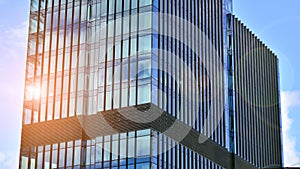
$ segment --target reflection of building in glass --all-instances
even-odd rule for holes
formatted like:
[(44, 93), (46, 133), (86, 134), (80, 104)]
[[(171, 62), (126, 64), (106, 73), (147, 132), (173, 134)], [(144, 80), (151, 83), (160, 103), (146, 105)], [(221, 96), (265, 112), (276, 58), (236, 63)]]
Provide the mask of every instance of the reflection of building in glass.
[(237, 19), (232, 14), (231, 0), (174, 0), (170, 1), (142, 0), (31, 0), (30, 22), (27, 61), (20, 162), (20, 168), (110, 168), (114, 169), (181, 168), (260, 168), (269, 166), (278, 167), (282, 166), (280, 128), (280, 114), (277, 57), (250, 31)]

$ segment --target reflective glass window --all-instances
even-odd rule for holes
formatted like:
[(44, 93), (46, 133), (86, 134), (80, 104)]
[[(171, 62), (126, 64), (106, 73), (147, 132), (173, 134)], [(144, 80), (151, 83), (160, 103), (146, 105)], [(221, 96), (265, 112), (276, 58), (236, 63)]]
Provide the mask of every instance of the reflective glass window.
[(131, 56), (135, 55), (137, 50), (136, 49), (136, 42), (137, 42), (136, 38), (131, 38), (130, 51), (130, 56)]
[(130, 0), (123, 1), (124, 3), (124, 11), (125, 11), (129, 10), (130, 6)]
[(122, 12), (122, 4), (123, 0), (117, 0), (116, 4), (117, 3), (116, 7), (117, 6), (116, 12), (118, 12), (116, 13)]
[(31, 112), (33, 112), (29, 109), (25, 108), (24, 111), (24, 124), (30, 124), (31, 122)]
[(129, 32), (129, 17), (127, 16), (128, 17), (124, 17), (123, 20), (123, 34), (128, 34)]
[(123, 52), (122, 56), (123, 58), (127, 58), (129, 54), (128, 53), (128, 46), (129, 48), (128, 44), (129, 46), (129, 41), (128, 40), (124, 40), (123, 43)]
[(142, 30), (148, 29), (151, 28), (151, 23), (152, 17), (151, 13), (140, 13), (139, 16), (139, 29)]
[(109, 14), (113, 14), (114, 13), (115, 5), (115, 0), (109, 0)]
[(98, 144), (96, 144), (96, 162), (102, 162), (102, 143)]
[(114, 160), (118, 159), (118, 141), (116, 140), (112, 142), (112, 159), (110, 160)]
[(147, 36), (143, 36), (139, 37), (139, 52), (150, 52), (151, 50), (151, 45), (152, 41), (151, 40), (151, 36), (149, 35)]
[(130, 158), (134, 157), (135, 145), (135, 138), (131, 138), (129, 139), (128, 140), (128, 158)]
[(81, 151), (80, 153), (81, 147), (75, 147), (74, 158), (74, 165), (79, 165), (80, 163), (80, 157)]
[[(65, 157), (65, 149), (63, 148), (61, 148), (59, 152), (60, 152), (59, 157), (59, 167), (64, 167), (64, 165), (65, 159), (64, 161)], [(64, 142), (63, 144), (65, 144)]]
[(151, 100), (150, 95), (151, 97), (151, 85), (149, 84), (145, 85), (139, 85), (138, 88), (138, 104), (140, 104), (149, 103)]
[(131, 8), (133, 9), (137, 8), (137, 1), (139, 0), (131, 0), (131, 6), (132, 4)]
[(103, 157), (104, 155), (104, 161), (109, 161), (110, 159), (110, 142), (108, 141), (109, 142), (105, 142), (104, 145), (104, 152)]
[(107, 12), (107, 0), (102, 0), (101, 3), (101, 16), (105, 16)]
[(139, 3), (140, 7), (150, 5), (152, 4), (152, 0), (139, 0), (140, 5)]
[(138, 24), (137, 18), (137, 14), (132, 14), (131, 17), (131, 32), (136, 32), (137, 30), (137, 22)]
[(145, 136), (141, 137), (138, 137), (137, 140), (137, 151), (136, 149), (137, 156), (150, 156), (150, 136)]

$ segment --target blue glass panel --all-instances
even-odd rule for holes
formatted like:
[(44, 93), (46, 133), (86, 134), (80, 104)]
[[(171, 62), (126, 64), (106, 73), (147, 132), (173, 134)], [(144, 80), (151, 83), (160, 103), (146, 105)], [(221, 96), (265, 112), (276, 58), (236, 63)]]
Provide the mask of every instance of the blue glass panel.
[(134, 169), (134, 165), (130, 165), (129, 164), (128, 169)]
[(120, 166), (128, 164), (126, 162), (126, 159), (120, 159)]
[(112, 167), (118, 166), (118, 160), (113, 160), (112, 163)]
[(136, 165), (136, 169), (150, 169), (150, 163), (141, 163)]
[(104, 161), (104, 167), (109, 167), (110, 165), (110, 161), (106, 161), (105, 163)]
[(134, 158), (128, 158), (128, 164), (133, 164), (134, 162)]

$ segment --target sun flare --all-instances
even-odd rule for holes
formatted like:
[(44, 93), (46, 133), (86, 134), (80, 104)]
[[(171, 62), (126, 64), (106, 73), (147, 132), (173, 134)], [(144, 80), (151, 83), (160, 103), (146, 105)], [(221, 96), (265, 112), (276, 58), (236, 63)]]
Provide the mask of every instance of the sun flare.
[(29, 89), (29, 90), (32, 95), (34, 99), (39, 99), (41, 94), (41, 88), (38, 86), (31, 86)]

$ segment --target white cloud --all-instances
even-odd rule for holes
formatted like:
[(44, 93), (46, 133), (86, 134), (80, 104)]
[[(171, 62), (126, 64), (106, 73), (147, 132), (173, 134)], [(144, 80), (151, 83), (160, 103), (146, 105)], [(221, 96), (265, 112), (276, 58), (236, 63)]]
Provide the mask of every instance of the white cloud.
[[(22, 93), (23, 84), (25, 72), (24, 73), (25, 68), (27, 36), (28, 24), (25, 22), (19, 25), (10, 27), (0, 26), (0, 52), (1, 50), (0, 59), (0, 79), (7, 79), (0, 82), (0, 94), (1, 92), (0, 100), (11, 100), (14, 98), (22, 98), (22, 96), (16, 96), (17, 93)], [(1, 107), (7, 107), (7, 104), (0, 103)]]
[(0, 73), (1, 79), (10, 79), (7, 81), (2, 81), (2, 85), (6, 84), (5, 86), (1, 86), (2, 89), (5, 89), (5, 87), (9, 87), (13, 83), (9, 83), (11, 79), (19, 77), (15, 75), (18, 73), (23, 76), (24, 72), (26, 55), (27, 43), (27, 33), (28, 27), (26, 22), (23, 23), (17, 26), (11, 27), (5, 27), (0, 25), (0, 52), (1, 50), (0, 59)]
[(0, 164), (1, 164), (3, 160), (4, 162), (5, 156), (5, 154), (1, 152), (0, 153)]
[(289, 131), (290, 131), (293, 121), (294, 120), (289, 117), (289, 109), (292, 107), (300, 105), (300, 91), (289, 91), (285, 92), (281, 92), (281, 102), (282, 122), (283, 143), (284, 163), (284, 165), (288, 167), (289, 166), (293, 165), (293, 167), (297, 167), (296, 166), (300, 167), (300, 152), (297, 152), (296, 147), (297, 142), (295, 137), (291, 135), (290, 135)]
[[(1, 57), (2, 58), (4, 57), (9, 58), (13, 56), (14, 57), (24, 57), (25, 56), (27, 40), (28, 24), (27, 22), (22, 22), (24, 23), (15, 26), (9, 27), (5, 27), (7, 26), (0, 25), (0, 45), (1, 43), (0, 49), (2, 50)], [(20, 55), (20, 54), (24, 54), (21, 56)]]
[(0, 152), (0, 168), (10, 169), (14, 169), (18, 168), (18, 153), (16, 152)]

